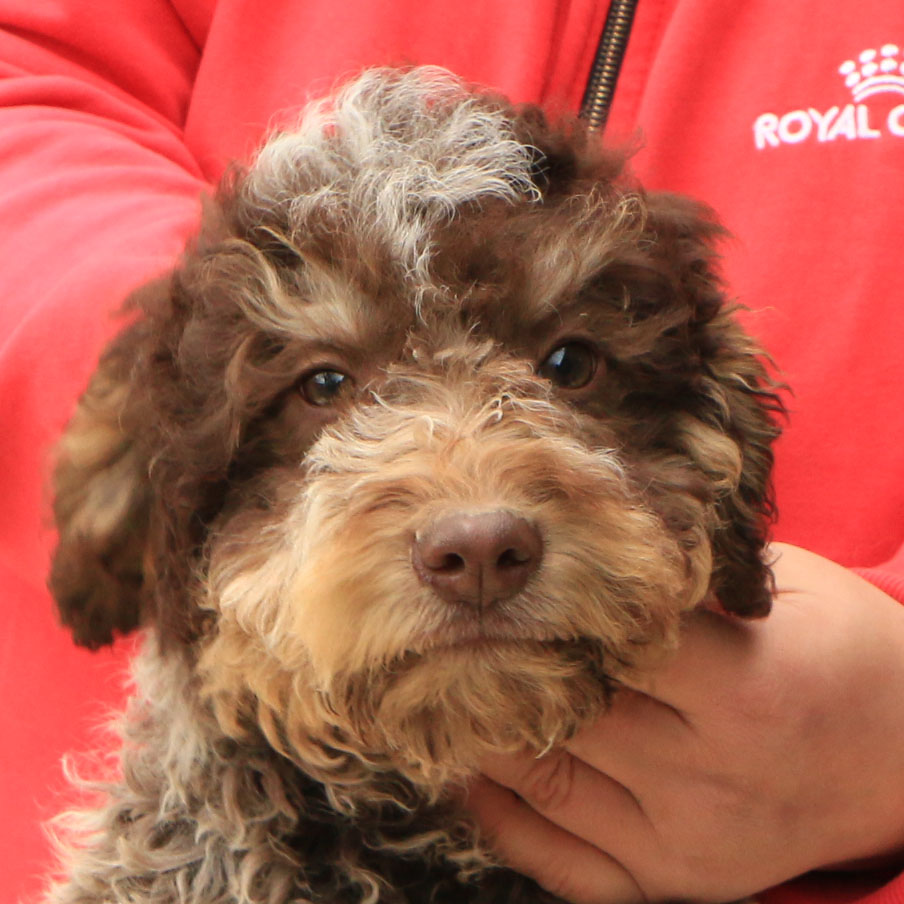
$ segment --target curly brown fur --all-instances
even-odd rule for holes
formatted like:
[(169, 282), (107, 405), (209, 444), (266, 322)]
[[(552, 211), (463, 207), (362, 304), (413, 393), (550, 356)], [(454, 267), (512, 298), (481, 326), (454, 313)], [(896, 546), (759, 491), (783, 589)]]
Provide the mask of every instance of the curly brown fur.
[[(737, 324), (712, 267), (719, 228), (706, 208), (682, 198), (646, 194), (623, 173), (624, 160), (574, 125), (558, 126), (434, 70), (371, 71), (306, 113), (296, 130), (273, 136), (251, 167), (227, 178), (198, 241), (174, 273), (131, 299), (135, 320), (106, 352), (61, 445), (55, 508), (60, 534), (50, 585), (78, 642), (94, 648), (141, 624), (148, 636), (124, 733), (122, 776), (83, 825), (68, 877), (51, 895), (58, 902), (537, 901), (541, 893), (525, 880), (491, 866), (473, 831), (451, 802), (483, 753), (528, 748), (541, 756), (601, 711), (620, 676), (653, 663), (673, 646), (683, 613), (709, 598), (740, 615), (765, 615), (771, 580), (763, 559), (777, 400), (754, 345)], [(503, 524), (527, 544), (495, 558), (474, 589), (443, 576), (460, 565), (455, 556), (425, 566), (427, 540), (452, 525), (464, 537), (472, 524)]]

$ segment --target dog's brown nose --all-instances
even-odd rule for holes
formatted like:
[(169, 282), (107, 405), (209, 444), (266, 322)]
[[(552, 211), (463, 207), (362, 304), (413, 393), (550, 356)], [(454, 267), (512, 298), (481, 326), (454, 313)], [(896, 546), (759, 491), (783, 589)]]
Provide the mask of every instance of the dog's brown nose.
[(450, 512), (437, 518), (415, 536), (412, 554), (412, 562), (419, 579), (445, 601), (484, 608), (514, 595), (523, 589), (528, 579), (538, 568), (542, 555), (542, 539), (535, 525), (524, 518), (503, 510), (476, 512)]

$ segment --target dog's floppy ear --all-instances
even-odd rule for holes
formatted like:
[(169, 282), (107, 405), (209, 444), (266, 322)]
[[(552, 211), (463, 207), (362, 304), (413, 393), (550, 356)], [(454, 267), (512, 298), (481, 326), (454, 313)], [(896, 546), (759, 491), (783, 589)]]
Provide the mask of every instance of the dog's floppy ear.
[[(147, 344), (147, 327), (140, 321), (127, 328), (107, 348), (59, 444), (53, 478), (53, 513), (59, 536), (48, 583), (59, 609), (62, 622), (72, 630), (76, 643), (94, 649), (112, 642), (116, 633), (128, 633), (142, 622), (147, 582), (144, 563), (150, 510), (148, 481), (149, 455), (142, 433), (144, 404), (136, 375)], [(146, 287), (141, 293), (164, 292), (163, 282)]]
[(727, 302), (715, 266), (714, 243), (725, 234), (707, 207), (685, 198), (664, 193), (650, 195), (648, 228), (655, 236), (658, 252), (676, 270), (673, 284), (691, 311), (685, 339), (694, 372), (685, 403), (700, 429), (682, 431), (686, 451), (718, 487), (715, 503), (716, 521), (713, 531), (714, 566), (711, 590), (726, 610), (747, 617), (764, 616), (771, 608), (773, 578), (764, 556), (769, 527), (775, 513), (771, 481), (773, 461), (772, 444), (780, 432), (776, 420), (784, 411), (775, 383), (767, 371), (762, 350), (737, 322), (736, 307)]

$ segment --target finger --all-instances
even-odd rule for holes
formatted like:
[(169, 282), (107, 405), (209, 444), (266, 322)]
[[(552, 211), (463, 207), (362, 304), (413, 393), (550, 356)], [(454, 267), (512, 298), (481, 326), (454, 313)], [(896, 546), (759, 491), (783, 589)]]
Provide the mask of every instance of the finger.
[(638, 800), (632, 792), (617, 781), (564, 750), (558, 750), (540, 758), (527, 754), (490, 757), (481, 762), (481, 771), (496, 783), (513, 791), (533, 810), (570, 833), (619, 860), (623, 852), (646, 851), (655, 840), (652, 827)]
[(613, 857), (544, 818), (510, 790), (481, 777), (473, 783), (469, 791), (467, 806), (496, 853), (506, 865), (531, 878), (552, 894), (574, 904), (636, 904), (644, 901), (645, 897), (629, 872)]

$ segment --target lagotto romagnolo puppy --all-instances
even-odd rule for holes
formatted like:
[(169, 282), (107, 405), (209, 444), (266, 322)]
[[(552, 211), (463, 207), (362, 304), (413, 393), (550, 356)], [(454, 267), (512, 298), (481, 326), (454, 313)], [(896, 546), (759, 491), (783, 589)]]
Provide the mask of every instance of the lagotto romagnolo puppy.
[(456, 799), (486, 751), (549, 751), (599, 714), (625, 674), (651, 666), (674, 642), (684, 612), (712, 598), (739, 616), (762, 616), (770, 609), (770, 575), (763, 558), (777, 399), (756, 347), (736, 322), (712, 268), (719, 228), (701, 205), (671, 195), (646, 194), (623, 173), (624, 159), (575, 124), (553, 127), (536, 109), (520, 109), (435, 70), (369, 71), (268, 141), (251, 165), (226, 179), (200, 235), (173, 273), (133, 296), (131, 323), (106, 351), (62, 441), (54, 480), (59, 541), (49, 584), (78, 643), (94, 648), (140, 626), (145, 635), (125, 718), (120, 772), (76, 818), (63, 878), (48, 896), (56, 904), (538, 901), (539, 888), (492, 863)]

